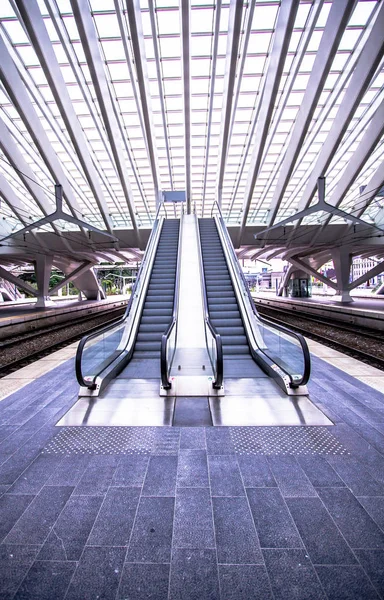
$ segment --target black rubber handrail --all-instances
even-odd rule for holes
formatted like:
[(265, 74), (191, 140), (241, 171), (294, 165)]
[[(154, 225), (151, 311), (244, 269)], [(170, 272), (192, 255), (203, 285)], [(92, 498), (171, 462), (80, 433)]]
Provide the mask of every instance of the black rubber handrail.
[[(282, 332), (296, 339), (299, 343), (303, 352), (304, 368), (304, 372), (301, 378), (293, 380), (292, 375), (279, 365), (284, 372), (291, 379), (291, 387), (297, 387), (307, 384), (309, 380), (311, 371), (311, 363), (310, 354), (306, 340), (301, 334), (291, 331), (290, 329), (275, 323), (264, 317), (260, 316), (257, 310), (244, 274), (241, 268), (237, 268), (238, 272), (241, 278), (248, 295), (249, 300), (254, 314), (258, 321), (267, 325), (272, 328)], [(231, 252), (237, 264), (238, 260), (223, 217), (220, 207), (215, 200), (211, 210), (211, 217), (215, 205), (217, 207), (222, 228), (227, 241), (227, 246)], [(258, 350), (270, 358), (268, 354), (262, 349), (258, 348)]]
[(173, 310), (172, 319), (166, 331), (162, 336), (161, 341), (160, 366), (161, 372), (161, 384), (164, 389), (171, 389), (171, 384), (168, 378), (168, 369), (167, 350), (168, 340), (173, 330), (177, 323), (179, 299), (179, 287), (180, 277), (181, 257), (182, 235), (182, 218), (180, 218), (178, 243), (177, 266), (175, 284), (175, 288)]
[[(206, 325), (209, 329), (215, 342), (216, 348), (216, 367), (215, 380), (213, 384), (214, 389), (222, 389), (224, 373), (223, 362), (223, 352), (221, 336), (215, 328), (210, 319), (208, 307), (208, 302), (205, 277), (200, 233), (198, 221), (197, 219), (198, 250), (200, 267), (202, 282), (203, 297), (204, 319)], [(207, 335), (205, 330), (207, 347), (208, 345)]]
[[(98, 330), (82, 338), (77, 349), (75, 361), (75, 371), (77, 380), (80, 386), (95, 389), (95, 380), (98, 375), (121, 354), (125, 351), (122, 349), (117, 355), (116, 352), (111, 355), (110, 360), (108, 359), (101, 364), (97, 373), (92, 376), (92, 381), (85, 380), (81, 369), (82, 357), (84, 348), (87, 342), (103, 333), (115, 328), (124, 323), (129, 315), (136, 290), (146, 264), (145, 255), (144, 256), (132, 290), (130, 299), (125, 312), (121, 319), (112, 324), (102, 327)], [(149, 250), (157, 230), (160, 211), (163, 207), (166, 214), (166, 210), (161, 203), (157, 210), (154, 223), (147, 245), (147, 249)]]

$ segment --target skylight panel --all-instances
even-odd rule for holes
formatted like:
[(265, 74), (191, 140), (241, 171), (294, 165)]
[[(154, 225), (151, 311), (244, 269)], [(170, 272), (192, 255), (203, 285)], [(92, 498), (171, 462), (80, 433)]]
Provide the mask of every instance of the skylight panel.
[(178, 10), (158, 10), (157, 13), (158, 31), (160, 35), (169, 34), (180, 34), (180, 16)]
[(272, 33), (268, 32), (252, 32), (249, 40), (247, 52), (249, 54), (255, 53), (256, 54), (265, 54), (268, 52), (272, 37)]
[(63, 22), (70, 38), (73, 42), (74, 40), (78, 41), (80, 38), (75, 21), (74, 17), (72, 16), (66, 16), (64, 17), (63, 18)]
[(112, 61), (125, 60), (125, 53), (123, 44), (121, 40), (108, 40), (104, 39), (101, 43), (106, 61)]
[(3, 21), (2, 24), (9, 36), (13, 44), (25, 44), (30, 42), (23, 28), (18, 21)]
[(193, 35), (191, 38), (191, 56), (211, 56), (212, 40), (212, 35)]
[(110, 38), (114, 37), (119, 38), (120, 36), (120, 30), (118, 20), (116, 14), (103, 14), (99, 15), (95, 14), (94, 17), (98, 33), (100, 38)]
[(0, 5), (0, 18), (3, 18), (14, 17), (15, 15), (10, 3), (9, 0), (2, 0), (1, 4)]
[(347, 50), (352, 51), (356, 45), (357, 42), (361, 34), (361, 30), (357, 29), (359, 30), (349, 30), (345, 31), (340, 42), (338, 50), (340, 51)]
[(214, 13), (213, 8), (209, 7), (209, 8), (192, 9), (190, 15), (191, 13), (191, 33), (197, 33), (212, 32), (213, 26), (213, 21)]

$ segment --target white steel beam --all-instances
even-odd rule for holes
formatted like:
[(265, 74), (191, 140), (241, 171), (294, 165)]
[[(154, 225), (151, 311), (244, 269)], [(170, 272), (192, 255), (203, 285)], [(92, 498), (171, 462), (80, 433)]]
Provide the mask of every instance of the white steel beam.
[[(137, 77), (137, 84), (139, 88), (140, 95), (141, 109), (144, 125), (145, 139), (151, 168), (155, 191), (156, 203), (158, 203), (160, 186), (159, 183), (159, 172), (156, 145), (156, 137), (153, 123), (152, 110), (150, 100), (151, 97), (150, 92), (148, 75), (141, 13), (139, 0), (126, 0), (131, 42), (133, 51)], [(121, 21), (121, 15), (119, 10), (117, 10), (118, 17)], [(115, 0), (115, 7), (118, 9), (116, 5), (119, 1)]]
[(40, 11), (36, 0), (15, 0), (32, 44), (37, 55), (70, 137), (78, 156), (85, 175), (103, 219), (107, 230), (112, 234), (112, 225), (107, 204), (95, 169), (89, 153), (83, 131), (73, 107), (67, 88)]
[(222, 204), (222, 190), (228, 149), (233, 100), (240, 40), (242, 15), (243, 9), (243, 0), (230, 0), (229, 18), (228, 27), (227, 40), (226, 63), (224, 79), (224, 87), (221, 120), (221, 126), (219, 148), (219, 161), (217, 185), (217, 200), (220, 208)]
[[(330, 131), (318, 157), (299, 204), (299, 210), (306, 208), (310, 203), (315, 193), (317, 178), (325, 174), (334, 154), (361, 100), (364, 95), (379, 64), (383, 57), (384, 51), (384, 2), (378, 12), (378, 14), (370, 35), (361, 53), (353, 74)], [(333, 6), (339, 6), (339, 2), (335, 2)]]
[(72, 8), (82, 44), (87, 61), (95, 91), (107, 133), (110, 145), (123, 190), (133, 229), (134, 229), (138, 244), (140, 246), (140, 238), (136, 220), (134, 201), (128, 175), (128, 170), (124, 156), (123, 149), (123, 142), (120, 131), (101, 55), (96, 31), (87, 0), (71, 0)]
[(0, 266), (0, 276), (10, 282), (19, 287), (28, 293), (37, 297), (38, 295), (38, 290), (29, 285), (28, 283), (15, 276), (4, 268)]
[(185, 152), (186, 191), (187, 214), (191, 214), (191, 197), (192, 193), (191, 186), (191, 124), (190, 91), (190, 4), (189, 0), (180, 0), (181, 30), (183, 77), (184, 122)]
[(351, 212), (355, 216), (361, 217), (369, 205), (375, 197), (379, 191), (384, 185), (384, 161), (382, 161), (377, 168), (366, 187), (357, 201), (356, 200), (355, 206)]
[(281, 5), (276, 26), (275, 35), (263, 94), (259, 104), (261, 107), (255, 133), (254, 147), (250, 164), (244, 199), (242, 219), (236, 246), (239, 247), (245, 230), (248, 215), (251, 204), (254, 189), (260, 166), (273, 112), (278, 89), (291, 36), (294, 22), (299, 4), (299, 0), (288, 0)]
[(0, 77), (7, 92), (20, 115), (34, 142), (54, 181), (60, 183), (63, 187), (64, 194), (69, 208), (74, 212), (81, 212), (72, 188), (69, 183), (60, 161), (52, 147), (47, 135), (35, 110), (18, 71), (1, 36), (0, 37), (0, 53), (1, 57), (0, 68)]
[(166, 150), (167, 162), (170, 183), (172, 191), (174, 189), (172, 172), (170, 151), (168, 135), (167, 129), (166, 112), (164, 98), (164, 90), (161, 70), (159, 46), (156, 23), (154, 0), (148, 0), (148, 4), (151, 26), (155, 60), (157, 80), (157, 83), (159, 91), (159, 98), (161, 109), (161, 113), (163, 129), (164, 141)]
[(216, 78), (216, 65), (218, 49), (220, 26), (221, 10), (221, 0), (217, 0), (215, 8), (215, 12), (214, 35), (212, 53), (211, 68), (209, 92), (209, 102), (207, 126), (207, 134), (205, 154), (203, 184), (202, 211), (201, 216), (204, 217), (205, 203), (205, 198), (207, 182), (211, 133), (214, 97)]
[(279, 207), (295, 165), (321, 93), (330, 68), (345, 29), (355, 5), (355, 0), (340, 0), (332, 3), (328, 18), (320, 43), (306, 90), (285, 155), (271, 203), (267, 223), (267, 227), (274, 223)]

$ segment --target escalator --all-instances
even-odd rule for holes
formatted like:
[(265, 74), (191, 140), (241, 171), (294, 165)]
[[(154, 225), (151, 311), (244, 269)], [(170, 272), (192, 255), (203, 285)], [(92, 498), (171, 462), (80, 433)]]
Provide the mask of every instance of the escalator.
[(260, 379), (266, 375), (273, 378), (276, 384), (288, 395), (308, 395), (306, 386), (310, 373), (310, 355), (304, 338), (284, 327), (278, 326), (258, 315), (246, 281), (238, 261), (223, 218), (218, 207), (218, 214), (212, 219), (199, 219), (199, 228), (202, 259), (209, 316), (212, 324), (221, 338), (223, 353), (223, 363), (224, 383), (230, 379), (247, 381), (250, 386), (253, 380)]
[(137, 279), (124, 317), (116, 324), (109, 326), (82, 339), (77, 350), (76, 361), (76, 373), (80, 388), (79, 396), (97, 396), (107, 388), (109, 393), (115, 387), (120, 388), (116, 378), (131, 379), (130, 386), (134, 392), (133, 381), (141, 381), (145, 378), (160, 378), (160, 354), (162, 337), (173, 319), (179, 255), (180, 220), (161, 217), (157, 215)]

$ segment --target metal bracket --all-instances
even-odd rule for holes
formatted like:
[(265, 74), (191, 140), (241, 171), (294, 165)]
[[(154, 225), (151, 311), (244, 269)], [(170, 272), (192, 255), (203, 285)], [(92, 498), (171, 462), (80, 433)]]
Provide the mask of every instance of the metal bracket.
[(74, 217), (64, 212), (62, 208), (62, 203), (63, 197), (62, 186), (59, 184), (55, 184), (55, 188), (56, 210), (49, 215), (39, 220), (32, 223), (1, 240), (2, 242), (15, 237), (26, 232), (30, 232), (33, 230), (43, 226), (43, 225), (50, 224), (58, 220), (65, 221), (76, 225), (81, 228), (96, 232), (109, 238), (115, 242), (120, 241), (114, 235), (95, 227), (84, 221)]

